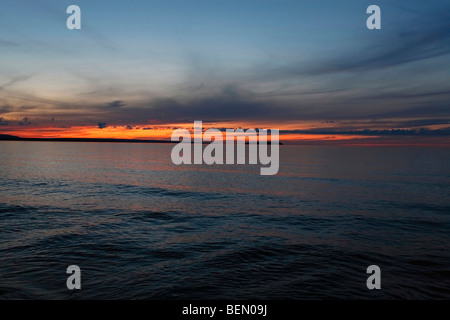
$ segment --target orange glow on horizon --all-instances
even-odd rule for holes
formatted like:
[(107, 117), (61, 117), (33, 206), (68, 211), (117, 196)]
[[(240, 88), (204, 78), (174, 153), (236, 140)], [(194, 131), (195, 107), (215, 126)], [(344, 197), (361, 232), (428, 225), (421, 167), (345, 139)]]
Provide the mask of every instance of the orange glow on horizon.
[[(183, 128), (188, 130), (191, 134), (193, 139), (193, 123), (186, 124), (180, 124), (161, 126), (139, 126), (128, 129), (123, 126), (111, 126), (101, 129), (96, 126), (78, 126), (67, 128), (43, 127), (28, 127), (24, 129), (23, 127), (14, 127), (4, 128), (0, 133), (12, 135), (24, 138), (82, 138), (127, 139), (150, 140), (170, 140), (174, 128)], [(335, 135), (313, 134), (280, 134), (280, 141), (321, 141), (325, 140), (330, 141), (356, 139), (366, 137), (355, 135)], [(239, 127), (246, 128), (250, 127), (257, 128), (257, 126), (241, 126), (229, 123), (223, 124), (216, 123), (213, 125), (204, 125), (202, 129), (217, 128), (235, 128)], [(267, 137), (270, 138), (270, 131)]]
[[(34, 125), (26, 126), (6, 126), (0, 127), (0, 134), (6, 134), (16, 136), (23, 138), (70, 138), (125, 139), (148, 140), (170, 140), (173, 132), (176, 128), (183, 128), (188, 130), (191, 134), (192, 139), (194, 136), (194, 122), (190, 123), (180, 123), (160, 125), (142, 125), (130, 127), (112, 125), (102, 129), (97, 126), (73, 126), (68, 128), (51, 126), (38, 126)], [(336, 144), (358, 146), (409, 145), (431, 145), (446, 146), (450, 145), (448, 137), (414, 137), (372, 136), (341, 134), (302, 134), (289, 133), (285, 134), (280, 134), (279, 140), (284, 143), (291, 144)], [(244, 123), (236, 123), (226, 122), (224, 123), (203, 123), (203, 129), (215, 128), (220, 130), (224, 134), (223, 138), (225, 139), (225, 132), (223, 128), (276, 128), (267, 124), (259, 125)], [(293, 129), (292, 125), (279, 126), (277, 129), (284, 130), (289, 130)], [(270, 141), (270, 132), (267, 137)], [(315, 124), (310, 124), (310, 129)]]

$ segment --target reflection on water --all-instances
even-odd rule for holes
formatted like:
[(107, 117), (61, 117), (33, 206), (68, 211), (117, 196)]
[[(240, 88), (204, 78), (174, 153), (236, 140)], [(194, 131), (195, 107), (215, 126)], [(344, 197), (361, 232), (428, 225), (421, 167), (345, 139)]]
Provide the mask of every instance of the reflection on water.
[[(174, 166), (170, 161), (171, 144), (149, 144), (30, 142), (5, 142), (0, 142), (0, 298), (125, 298), (175, 298), (295, 298), (450, 298), (450, 280), (448, 244), (450, 236), (450, 168), (450, 149), (404, 147), (400, 148), (382, 147), (376, 148), (289, 146), (280, 146), (280, 170), (277, 176), (259, 176), (259, 165)], [(65, 288), (66, 268), (73, 263), (82, 268), (82, 290), (74, 293)], [(382, 291), (371, 291), (366, 288), (366, 267), (372, 264), (380, 265), (382, 272)]]

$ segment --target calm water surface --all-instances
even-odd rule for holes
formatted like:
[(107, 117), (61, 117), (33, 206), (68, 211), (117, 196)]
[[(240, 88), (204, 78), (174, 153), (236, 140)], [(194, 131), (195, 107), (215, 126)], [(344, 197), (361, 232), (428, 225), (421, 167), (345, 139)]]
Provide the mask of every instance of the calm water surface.
[[(380, 147), (280, 146), (280, 170), (277, 176), (260, 176), (257, 165), (174, 166), (170, 159), (171, 144), (70, 143), (60, 142), (24, 142), (2, 141), (0, 148), (0, 299), (16, 298), (37, 299), (248, 299), (365, 298), (450, 298), (450, 148)], [(73, 292), (66, 289), (66, 268), (74, 263), (82, 268), (82, 290)], [(373, 264), (380, 266), (382, 273), (382, 290), (369, 291), (366, 286), (366, 267)]]

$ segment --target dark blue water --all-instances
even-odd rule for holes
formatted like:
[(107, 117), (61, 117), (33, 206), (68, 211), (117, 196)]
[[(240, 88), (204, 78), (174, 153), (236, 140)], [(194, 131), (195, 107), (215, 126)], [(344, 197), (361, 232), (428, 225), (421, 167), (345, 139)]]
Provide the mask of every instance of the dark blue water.
[[(390, 298), (450, 298), (450, 149), (410, 147), (343, 147), (281, 146), (280, 170), (277, 176), (259, 176), (259, 166), (234, 165), (210, 166), (176, 166), (171, 163), (170, 152), (173, 145), (41, 142), (0, 142), (0, 298), (53, 299), (221, 299)], [(66, 289), (66, 268), (74, 263), (82, 269), (82, 289), (76, 292)], [(366, 286), (366, 267), (378, 264), (382, 273), (382, 289), (370, 291)]]

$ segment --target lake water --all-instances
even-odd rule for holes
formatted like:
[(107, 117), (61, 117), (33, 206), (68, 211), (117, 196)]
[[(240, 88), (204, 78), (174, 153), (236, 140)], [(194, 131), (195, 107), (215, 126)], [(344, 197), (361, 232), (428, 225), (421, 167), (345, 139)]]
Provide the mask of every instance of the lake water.
[[(0, 299), (207, 299), (416, 298), (450, 298), (450, 148), (388, 147), (280, 146), (280, 172), (275, 176), (259, 176), (259, 165), (172, 165), (170, 157), (172, 144), (153, 144), (30, 142), (2, 141), (0, 148)], [(67, 267), (74, 264), (81, 268), (82, 290), (71, 291), (66, 288)], [(374, 264), (381, 268), (382, 290), (368, 290), (366, 268)]]

